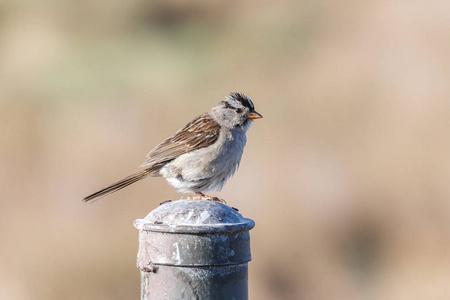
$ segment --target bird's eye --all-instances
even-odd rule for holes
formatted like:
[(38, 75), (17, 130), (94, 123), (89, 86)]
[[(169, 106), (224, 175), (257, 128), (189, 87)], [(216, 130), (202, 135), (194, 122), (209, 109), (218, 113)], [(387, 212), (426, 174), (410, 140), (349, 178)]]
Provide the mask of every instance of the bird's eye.
[(241, 113), (244, 111), (240, 108), (237, 108), (236, 111), (239, 115)]

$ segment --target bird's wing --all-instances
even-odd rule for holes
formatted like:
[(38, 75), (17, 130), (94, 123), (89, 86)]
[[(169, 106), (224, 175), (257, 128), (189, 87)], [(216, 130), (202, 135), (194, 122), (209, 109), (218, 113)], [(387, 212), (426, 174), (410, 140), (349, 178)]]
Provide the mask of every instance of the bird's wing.
[(207, 113), (197, 117), (186, 125), (186, 126), (179, 130), (172, 136), (166, 139), (147, 154), (147, 160), (139, 167), (148, 167), (153, 165), (167, 162), (172, 160), (185, 153), (198, 149), (212, 145), (217, 141), (220, 131), (220, 125)]

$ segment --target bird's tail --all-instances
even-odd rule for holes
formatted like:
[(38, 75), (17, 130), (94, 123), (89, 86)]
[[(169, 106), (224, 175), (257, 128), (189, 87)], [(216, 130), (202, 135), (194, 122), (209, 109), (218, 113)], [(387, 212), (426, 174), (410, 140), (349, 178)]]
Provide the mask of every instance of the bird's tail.
[(93, 202), (103, 197), (122, 189), (146, 177), (155, 172), (155, 170), (151, 169), (146, 169), (139, 172), (135, 173), (104, 188), (84, 198), (81, 202)]

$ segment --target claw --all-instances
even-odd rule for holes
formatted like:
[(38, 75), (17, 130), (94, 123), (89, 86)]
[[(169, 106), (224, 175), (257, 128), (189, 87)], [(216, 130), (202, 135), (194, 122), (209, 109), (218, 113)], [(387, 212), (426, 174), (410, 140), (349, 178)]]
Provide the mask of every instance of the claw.
[(226, 201), (217, 197), (214, 197), (206, 195), (200, 192), (196, 192), (194, 196), (191, 195), (187, 196), (187, 199), (192, 200), (204, 200), (218, 202), (226, 205), (227, 204)]

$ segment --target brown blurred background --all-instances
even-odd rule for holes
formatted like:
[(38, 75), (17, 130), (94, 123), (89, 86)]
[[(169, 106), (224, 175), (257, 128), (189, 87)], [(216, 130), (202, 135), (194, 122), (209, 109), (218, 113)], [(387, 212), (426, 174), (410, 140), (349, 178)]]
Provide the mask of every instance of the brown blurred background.
[(253, 260), (250, 264), (250, 299), (450, 299), (450, 1), (274, 1), (268, 4), (257, 1), (70, 1), (66, 0), (28, 1), (0, 0), (0, 202), (0, 299), (139, 299), (139, 273), (135, 266), (138, 233), (132, 224), (165, 200), (181, 197), (162, 178), (148, 179), (91, 205), (83, 205), (79, 200), (93, 191), (135, 171), (149, 150), (193, 118), (222, 100), (231, 90), (247, 93), (265, 119), (253, 123), (240, 170), (218, 195), (257, 223), (251, 232)]

